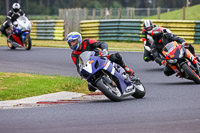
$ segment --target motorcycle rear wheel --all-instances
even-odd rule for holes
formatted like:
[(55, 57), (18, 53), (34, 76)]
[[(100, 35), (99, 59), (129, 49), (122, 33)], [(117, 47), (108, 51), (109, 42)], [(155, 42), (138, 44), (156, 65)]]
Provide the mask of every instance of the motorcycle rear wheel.
[(17, 48), (13, 46), (11, 42), (7, 41), (8, 47), (12, 50), (16, 49)]
[[(116, 96), (118, 95), (114, 93), (111, 88), (112, 87), (109, 82), (104, 79), (104, 78), (100, 78), (97, 82), (96, 85), (99, 90), (107, 97), (111, 100), (115, 102), (119, 102), (123, 99), (122, 98), (121, 96)], [(115, 88), (113, 89), (117, 89), (119, 88)]]
[(200, 84), (200, 78), (196, 73), (194, 70), (192, 70), (186, 63), (182, 65), (182, 69), (186, 72), (184, 73), (188, 73), (187, 74), (190, 78), (191, 79), (197, 84)]

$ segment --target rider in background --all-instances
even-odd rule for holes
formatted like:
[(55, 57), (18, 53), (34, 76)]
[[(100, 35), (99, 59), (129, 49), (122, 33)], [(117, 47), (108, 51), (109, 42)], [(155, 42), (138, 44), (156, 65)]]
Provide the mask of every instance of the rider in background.
[(2, 25), (0, 30), (2, 33), (3, 34), (7, 37), (8, 37), (8, 33), (6, 31), (7, 28), (9, 28), (9, 26), (21, 16), (25, 15), (25, 14), (20, 8), (20, 4), (19, 3), (15, 3), (12, 5), (12, 9), (9, 11), (7, 16), (6, 19)]
[(190, 45), (185, 42), (184, 38), (179, 37), (175, 35), (172, 33), (165, 32), (162, 28), (163, 27), (157, 27), (153, 28), (153, 29), (151, 33), (152, 38), (153, 36), (153, 40), (154, 40), (152, 45), (151, 46), (152, 50), (152, 54), (155, 60), (155, 62), (159, 64), (160, 65), (165, 65), (164, 71), (165, 75), (168, 76), (172, 75), (175, 72), (169, 67), (166, 64), (166, 60), (162, 59), (160, 56), (161, 52), (162, 54), (162, 49), (163, 49), (165, 45), (173, 41), (175, 41), (182, 44), (185, 48), (189, 49), (189, 50), (195, 57), (194, 49), (192, 45), (190, 43)]
[(151, 20), (145, 20), (143, 24), (142, 36), (142, 40), (144, 44), (144, 53), (143, 57), (144, 61), (148, 62), (150, 61), (154, 61), (154, 59), (152, 55), (151, 54), (151, 49), (150, 47), (153, 42), (153, 40), (151, 36), (152, 29), (155, 27), (156, 27)]
[[(144, 53), (143, 57), (144, 61), (148, 62), (150, 61), (154, 61), (154, 58), (151, 53), (152, 52), (151, 45), (153, 43), (153, 39), (151, 35), (152, 30), (154, 27), (158, 27), (156, 25), (155, 26), (151, 20), (145, 20), (143, 24), (142, 37), (143, 38), (141, 38), (144, 44)], [(170, 30), (166, 28), (162, 28), (163, 32), (167, 33), (171, 33), (171, 31)]]
[[(81, 53), (85, 51), (94, 51), (99, 53), (99, 55), (105, 56), (110, 60), (118, 64), (122, 67), (123, 67), (127, 74), (129, 74), (131, 79), (134, 80), (135, 77), (134, 74), (133, 70), (127, 66), (122, 58), (122, 57), (118, 52), (114, 54), (109, 54), (108, 51), (108, 44), (105, 42), (99, 41), (92, 39), (88, 39), (82, 40), (82, 37), (80, 33), (76, 32), (72, 32), (67, 35), (67, 39), (66, 39), (69, 46), (73, 51), (72, 52), (71, 56), (74, 63), (77, 67), (78, 69), (78, 58)], [(99, 51), (98, 49), (99, 48), (103, 51)], [(93, 90), (89, 88), (90, 91), (95, 91)]]

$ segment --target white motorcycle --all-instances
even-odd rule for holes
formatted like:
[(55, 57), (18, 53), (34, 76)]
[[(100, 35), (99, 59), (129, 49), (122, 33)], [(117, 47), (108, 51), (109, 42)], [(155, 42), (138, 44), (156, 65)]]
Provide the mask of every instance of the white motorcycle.
[(30, 50), (32, 45), (31, 42), (30, 33), (32, 24), (30, 20), (25, 16), (20, 16), (16, 21), (15, 20), (11, 26), (10, 24), (10, 29), (9, 33), (8, 31), (9, 35), (7, 39), (7, 43), (9, 48), (12, 49), (16, 49), (17, 47), (21, 48), (25, 48), (26, 50)]

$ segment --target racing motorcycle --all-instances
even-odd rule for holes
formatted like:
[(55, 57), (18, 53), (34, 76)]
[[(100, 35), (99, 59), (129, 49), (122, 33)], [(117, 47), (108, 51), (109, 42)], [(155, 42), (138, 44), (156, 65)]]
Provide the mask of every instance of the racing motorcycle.
[(26, 50), (30, 50), (32, 45), (31, 42), (30, 33), (32, 24), (26, 16), (20, 16), (17, 20), (13, 22), (14, 23), (10, 25), (10, 29), (8, 33), (9, 34), (7, 40), (8, 47), (11, 49), (16, 49), (17, 47), (21, 48), (25, 48)]
[(180, 78), (185, 78), (191, 80), (193, 80), (195, 83), (200, 84), (200, 70), (198, 61), (195, 58), (191, 52), (182, 45), (177, 45), (179, 44), (175, 41), (173, 42), (169, 42), (171, 43), (166, 44), (162, 51), (163, 55), (164, 55), (167, 62), (167, 65), (173, 69), (177, 74)]
[(124, 98), (122, 97), (130, 96), (130, 95), (136, 98), (142, 98), (144, 97), (146, 92), (144, 86), (139, 79), (135, 80), (131, 80), (130, 76), (129, 76), (121, 66), (115, 63), (110, 61), (107, 57), (100, 56), (95, 53), (97, 52), (91, 51), (86, 51), (82, 53), (81, 53), (78, 60), (78, 69), (80, 76), (84, 79), (93, 87), (101, 91), (106, 97), (115, 102), (119, 102)]

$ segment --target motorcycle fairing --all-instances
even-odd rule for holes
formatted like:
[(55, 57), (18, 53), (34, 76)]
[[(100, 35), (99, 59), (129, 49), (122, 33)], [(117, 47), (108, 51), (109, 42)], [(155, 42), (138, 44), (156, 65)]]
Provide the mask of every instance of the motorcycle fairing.
[(181, 46), (176, 46), (173, 50), (167, 53), (166, 58), (167, 59), (178, 59), (181, 52), (180, 52), (181, 50)]
[(22, 33), (22, 39), (25, 40), (27, 38), (25, 36), (31, 32), (28, 31), (26, 31)]
[(90, 56), (88, 61), (82, 66), (80, 66), (80, 72), (83, 77), (88, 80), (89, 82), (92, 77), (96, 73), (101, 70), (103, 70), (107, 71), (117, 78), (120, 86), (117, 86), (121, 89), (122, 95), (126, 90), (126, 89), (131, 87), (133, 88), (132, 82), (130, 80), (128, 76), (126, 76), (126, 78), (123, 76), (125, 72), (125, 70), (121, 67), (117, 67), (117, 64), (113, 62), (112, 62), (105, 57), (103, 57), (95, 56), (95, 55), (94, 51)]
[(12, 33), (12, 38), (19, 44), (24, 47), (23, 43), (21, 42), (20, 37), (13, 34)]

